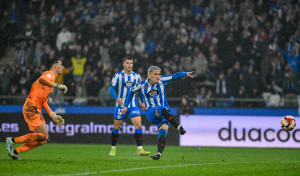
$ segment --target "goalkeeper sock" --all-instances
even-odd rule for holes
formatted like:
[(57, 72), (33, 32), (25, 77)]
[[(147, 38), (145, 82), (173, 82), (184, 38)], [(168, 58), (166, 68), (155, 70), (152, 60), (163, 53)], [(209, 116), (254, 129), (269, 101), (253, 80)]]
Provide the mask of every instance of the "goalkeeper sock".
[(159, 137), (158, 142), (158, 152), (161, 153), (162, 153), (165, 147), (165, 140), (167, 135), (167, 131), (164, 129), (160, 129), (158, 133), (158, 139)]
[(111, 144), (112, 146), (116, 146), (116, 145), (118, 138), (119, 130), (117, 130), (114, 128), (113, 128), (111, 137), (112, 139), (112, 143)]
[(18, 154), (20, 153), (31, 150), (34, 148), (38, 147), (46, 143), (48, 141), (44, 140), (46, 141), (38, 142), (34, 142), (26, 143), (22, 145), (15, 149), (14, 154), (15, 152), (15, 150)]
[(168, 110), (165, 108), (163, 108), (161, 112), (161, 113), (165, 119), (169, 122), (175, 127), (177, 128), (179, 125), (179, 123), (174, 119), (172, 114), (170, 114)]
[(38, 142), (46, 141), (48, 138), (48, 136), (41, 133), (30, 133), (23, 136), (17, 137), (14, 138), (14, 142), (17, 143), (23, 143)]
[(20, 154), (16, 151), (16, 149), (12, 152), (16, 155)]
[(142, 129), (135, 129), (135, 137), (137, 145), (138, 146), (142, 146), (143, 141), (142, 134)]

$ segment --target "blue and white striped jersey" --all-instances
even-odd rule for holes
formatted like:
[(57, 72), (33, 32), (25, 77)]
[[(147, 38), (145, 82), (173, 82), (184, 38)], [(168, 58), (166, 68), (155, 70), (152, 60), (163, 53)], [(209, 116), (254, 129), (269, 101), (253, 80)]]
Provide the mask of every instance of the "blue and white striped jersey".
[[(140, 75), (137, 73), (133, 72), (129, 75), (124, 72), (124, 69), (123, 71), (116, 73), (113, 78), (111, 82), (111, 87), (114, 89), (112, 89), (114, 92), (109, 91), (111, 92), (110, 93), (115, 99), (119, 97), (123, 99), (122, 100), (124, 103), (126, 98), (128, 96), (131, 89), (141, 81)], [(138, 105), (137, 102), (136, 95), (134, 95), (132, 100), (129, 105), (129, 107), (135, 107)], [(116, 102), (115, 107), (124, 107), (124, 104), (122, 106), (120, 105)], [(115, 93), (115, 88), (116, 88), (116, 97), (113, 95), (111, 94)]]
[(139, 95), (141, 92), (143, 96), (144, 96), (145, 100), (146, 109), (150, 108), (148, 107), (164, 106), (168, 108), (169, 106), (167, 101), (166, 92), (166, 86), (169, 82), (187, 75), (187, 72), (180, 72), (173, 75), (166, 75), (162, 76), (158, 84), (152, 84), (148, 83), (149, 79), (147, 80), (142, 81), (139, 83), (131, 90), (130, 95), (127, 101), (127, 98), (125, 102), (125, 107), (127, 107), (128, 102), (128, 100), (129, 102), (132, 95), (139, 91)]

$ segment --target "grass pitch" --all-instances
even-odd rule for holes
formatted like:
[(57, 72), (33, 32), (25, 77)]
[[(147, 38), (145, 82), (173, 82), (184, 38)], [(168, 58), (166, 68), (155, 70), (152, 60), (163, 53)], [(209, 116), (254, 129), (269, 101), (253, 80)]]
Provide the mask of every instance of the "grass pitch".
[[(116, 156), (112, 157), (108, 156), (110, 145), (74, 144), (53, 144), (49, 143), (30, 151), (26, 152), (20, 155), (23, 157), (21, 161), (12, 160), (7, 156), (5, 143), (0, 143), (0, 175), (115, 175), (150, 175), (169, 176), (178, 175), (182, 176), (191, 175), (198, 175), (202, 176), (211, 175), (221, 176), (252, 175), (288, 176), (295, 175), (300, 175), (300, 149), (268, 149), (246, 148), (199, 148), (170, 146), (166, 146), (163, 156), (164, 157), (157, 161), (152, 160), (149, 156), (137, 156), (136, 151), (136, 146), (132, 145), (118, 145)], [(145, 149), (151, 151), (150, 155), (156, 153), (156, 146), (147, 146), (146, 144)]]

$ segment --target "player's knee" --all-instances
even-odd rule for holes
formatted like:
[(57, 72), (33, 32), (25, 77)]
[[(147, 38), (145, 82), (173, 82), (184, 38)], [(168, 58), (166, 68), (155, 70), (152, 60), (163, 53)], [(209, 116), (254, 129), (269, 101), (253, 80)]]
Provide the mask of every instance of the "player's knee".
[(165, 106), (159, 106), (155, 108), (155, 115), (158, 117), (164, 116), (162, 113), (163, 109), (167, 110)]
[(123, 122), (119, 123), (121, 122), (114, 122), (114, 129), (119, 130), (120, 130), (122, 123)]
[(43, 141), (47, 141), (48, 139), (48, 134), (45, 134), (39, 133), (37, 134), (36, 135), (36, 141), (43, 142)]
[(135, 124), (134, 127), (135, 125), (135, 129), (141, 129), (141, 124)]
[(116, 130), (120, 130), (121, 126), (117, 125), (115, 125), (114, 128)]
[(165, 108), (164, 107), (161, 111), (161, 113), (163, 116), (168, 118), (169, 117), (173, 115)]
[(159, 129), (158, 136), (158, 138), (165, 137), (166, 139), (167, 134), (167, 130), (165, 129)]

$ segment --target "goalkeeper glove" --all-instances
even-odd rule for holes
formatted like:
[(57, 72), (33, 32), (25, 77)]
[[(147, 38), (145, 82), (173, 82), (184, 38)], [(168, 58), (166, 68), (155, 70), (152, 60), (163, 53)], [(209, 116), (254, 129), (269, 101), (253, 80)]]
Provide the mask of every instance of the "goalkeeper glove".
[(52, 86), (53, 87), (58, 89), (64, 92), (65, 93), (67, 93), (68, 89), (67, 86), (61, 84), (53, 83)]
[(59, 127), (62, 127), (60, 126), (64, 125), (64, 120), (60, 115), (56, 115), (56, 113), (52, 111), (51, 111), (49, 115), (52, 119), (55, 124)]

